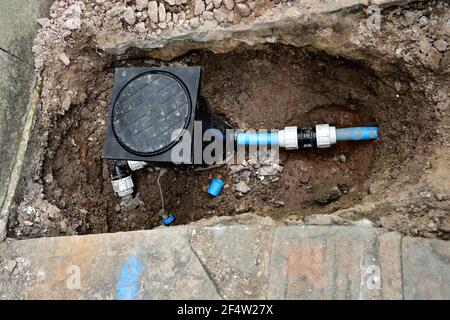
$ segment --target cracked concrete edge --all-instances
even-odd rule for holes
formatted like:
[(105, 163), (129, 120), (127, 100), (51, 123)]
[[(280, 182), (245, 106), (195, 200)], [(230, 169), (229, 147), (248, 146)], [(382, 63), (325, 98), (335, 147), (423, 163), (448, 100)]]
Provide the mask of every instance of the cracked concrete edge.
[[(347, 12), (366, 13), (365, 9), (371, 5), (375, 5), (381, 8), (386, 8), (394, 6), (405, 6), (417, 2), (423, 2), (432, 0), (344, 0), (340, 1), (333, 0), (314, 4), (309, 7), (301, 7), (302, 4), (286, 7), (282, 10), (272, 12), (271, 16), (257, 19), (250, 23), (244, 23), (225, 27), (215, 26), (211, 31), (211, 26), (207, 23), (195, 29), (184, 31), (177, 31), (144, 39), (136, 38), (131, 34), (123, 33), (113, 37), (101, 33), (97, 35), (96, 42), (99, 48), (113, 55), (120, 55), (125, 53), (128, 49), (135, 48), (146, 50), (152, 50), (155, 58), (170, 60), (187, 52), (186, 49), (179, 53), (178, 43), (183, 43), (184, 47), (190, 50), (201, 49), (208, 49), (214, 52), (224, 52), (223, 43), (227, 43), (225, 51), (231, 51), (242, 44), (255, 45), (269, 43), (273, 43), (275, 38), (279, 38), (277, 42), (287, 42), (274, 30), (275, 26), (280, 29), (290, 27), (294, 22), (300, 26), (304, 20), (305, 26), (312, 20), (311, 16), (316, 16), (316, 20), (320, 21), (322, 17), (327, 19), (331, 16), (331, 22), (348, 23), (339, 19), (339, 15)], [(306, 35), (305, 39), (296, 39), (302, 46), (311, 45), (311, 38)]]
[(33, 70), (34, 69), (34, 65), (30, 64), (29, 62), (18, 56), (12, 53), (8, 50), (1, 47), (0, 46), (0, 51), (4, 53), (8, 56), (19, 61), (23, 63), (29, 67)]
[(187, 241), (191, 251), (194, 255), (201, 266), (207, 277), (208, 278), (215, 289), (218, 296), (222, 299), (224, 299), (219, 286), (208, 268), (202, 260), (197, 251), (192, 244), (192, 232), (193, 230), (188, 227), (187, 226), (186, 231)]
[(6, 195), (0, 211), (0, 243), (6, 239), (7, 233), (7, 227), (9, 216), (9, 210), (19, 182), (21, 174), (23, 162), (24, 162), (29, 140), (31, 135), (35, 111), (39, 103), (41, 86), (41, 82), (34, 73), (34, 79), (33, 81), (34, 85), (30, 94), (31, 100), (29, 104), (24, 123), (19, 144), (11, 173)]
[[(270, 259), (274, 226), (282, 225), (267, 217), (263, 217), (252, 214), (245, 214), (234, 217), (215, 217), (209, 220), (204, 220), (199, 223), (187, 225), (187, 234), (190, 247), (197, 258), (222, 299), (241, 299), (262, 300), (267, 299), (269, 282)], [(216, 259), (221, 262), (217, 263), (214, 253), (220, 251), (224, 235), (229, 241), (222, 250), (222, 255)], [(235, 276), (240, 276), (235, 279), (231, 279), (225, 270), (232, 269)], [(238, 249), (239, 240), (243, 240), (248, 244)], [(251, 288), (247, 287), (245, 282), (250, 280)], [(252, 244), (256, 240), (256, 249)], [(226, 261), (221, 261), (224, 256)], [(226, 246), (230, 245), (231, 249)]]
[[(381, 283), (381, 289), (372, 295), (367, 295), (366, 299), (402, 299), (401, 270), (400, 263), (401, 259), (400, 254), (401, 254), (400, 245), (401, 235), (397, 233), (390, 233), (383, 229), (357, 226), (294, 226), (276, 222), (270, 218), (266, 217), (262, 217), (247, 213), (236, 217), (218, 217), (195, 224), (188, 225), (188, 237), (191, 249), (198, 259), (220, 296), (224, 298), (224, 288), (221, 287), (222, 282), (215, 280), (217, 276), (213, 266), (211, 271), (209, 267), (208, 253), (202, 252), (203, 243), (192, 243), (192, 236), (218, 227), (229, 232), (234, 227), (239, 227), (260, 228), (264, 229), (264, 234), (260, 238), (266, 237), (268, 240), (262, 250), (266, 259), (259, 270), (262, 274), (264, 279), (260, 284), (259, 291), (264, 293), (256, 299), (265, 299), (270, 298), (271, 266), (273, 263), (273, 254), (274, 240), (277, 236), (279, 232), (283, 233), (283, 229), (288, 228), (298, 228), (299, 233), (306, 228), (305, 232), (313, 227), (320, 231), (319, 234), (328, 235), (329, 230), (333, 230), (336, 232), (342, 228), (354, 228), (361, 232), (372, 231), (374, 237), (373, 248), (367, 248), (365, 254), (371, 257), (377, 257), (377, 265), (380, 269)], [(263, 225), (258, 224), (263, 220)], [(208, 239), (201, 237), (200, 240)]]

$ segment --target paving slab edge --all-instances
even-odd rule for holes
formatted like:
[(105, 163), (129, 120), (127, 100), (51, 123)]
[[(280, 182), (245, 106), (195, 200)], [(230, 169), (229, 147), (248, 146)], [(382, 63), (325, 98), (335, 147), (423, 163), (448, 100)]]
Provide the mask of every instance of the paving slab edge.
[(30, 95), (31, 99), (27, 109), (28, 110), (25, 116), (25, 120), (22, 131), (21, 136), (14, 163), (11, 173), (5, 199), (2, 205), (0, 213), (0, 243), (6, 239), (7, 233), (7, 227), (9, 216), (9, 212), (20, 178), (25, 157), (32, 131), (35, 112), (38, 105), (40, 97), (41, 83), (36, 74), (33, 74), (33, 86)]

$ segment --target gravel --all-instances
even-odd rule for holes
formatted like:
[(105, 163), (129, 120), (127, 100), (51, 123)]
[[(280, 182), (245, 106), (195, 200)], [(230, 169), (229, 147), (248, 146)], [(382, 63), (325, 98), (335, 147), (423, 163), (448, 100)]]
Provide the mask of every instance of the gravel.
[(235, 190), (240, 193), (245, 194), (251, 191), (251, 187), (246, 183), (243, 180), (235, 185)]

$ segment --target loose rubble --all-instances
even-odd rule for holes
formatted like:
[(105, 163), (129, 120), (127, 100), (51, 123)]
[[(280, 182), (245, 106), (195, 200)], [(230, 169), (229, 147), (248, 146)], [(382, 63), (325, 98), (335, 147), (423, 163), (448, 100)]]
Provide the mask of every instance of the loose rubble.
[[(214, 28), (227, 25), (237, 24), (253, 15), (258, 16), (258, 12), (255, 12), (256, 0), (132, 0), (100, 0), (92, 1), (62, 0), (53, 2), (50, 11), (50, 19), (45, 18), (38, 21), (43, 28), (35, 41), (34, 51), (36, 58), (36, 67), (39, 71), (43, 67), (45, 56), (45, 46), (50, 43), (57, 44), (64, 44), (67, 38), (74, 32), (79, 30), (83, 27), (92, 29), (101, 28), (119, 32), (124, 31), (130, 31), (144, 37), (153, 36), (159, 36), (164, 33), (181, 32), (206, 25), (210, 28)], [(287, 0), (280, 1), (265, 0), (258, 4), (260, 8), (264, 6), (268, 8), (284, 4), (291, 5)]]

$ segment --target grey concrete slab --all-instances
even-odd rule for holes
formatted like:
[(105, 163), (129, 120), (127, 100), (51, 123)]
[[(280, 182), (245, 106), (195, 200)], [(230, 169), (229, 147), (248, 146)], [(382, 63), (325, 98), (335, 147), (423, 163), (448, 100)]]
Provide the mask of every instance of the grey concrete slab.
[(48, 15), (49, 9), (54, 0), (0, 0), (0, 28), (0, 47), (17, 56), (26, 61), (28, 64), (33, 65), (33, 55), (31, 50), (35, 34), (39, 27), (37, 19)]
[(20, 241), (9, 239), (0, 244), (0, 299), (248, 299), (450, 299), (450, 242), (417, 238), (402, 238), (398, 233), (384, 233), (379, 229), (351, 226), (292, 226), (264, 224), (241, 224), (228, 221), (212, 225), (201, 224), (157, 229), (146, 231), (96, 235), (33, 239)]
[(403, 299), (402, 267), (401, 254), (401, 246), (402, 238), (400, 234), (395, 232), (388, 232), (379, 236), (379, 253), (381, 269), (381, 286), (383, 299), (390, 300), (399, 300)]
[(198, 299), (202, 298), (215, 299), (220, 298), (213, 283), (189, 245), (187, 227), (175, 227), (171, 228), (147, 231), (72, 237), (47, 238), (19, 241), (7, 241), (0, 253), (2, 259), (0, 269), (3, 274), (0, 278), (0, 297), (4, 299), (18, 298), (35, 299)]
[(293, 227), (277, 227), (274, 232), (270, 270), (269, 290), (268, 295), (269, 299), (377, 299), (381, 297), (380, 282), (380, 269), (377, 244), (377, 231), (371, 228), (351, 227)]
[(268, 271), (271, 248), (272, 234), (272, 228), (254, 225), (250, 226), (234, 225), (236, 226), (194, 227), (190, 228), (191, 240), (191, 246), (215, 283), (221, 295), (224, 299), (232, 298), (235, 299), (263, 299), (267, 297), (267, 287)]
[[(0, 0), (0, 67), (2, 71), (0, 77), (0, 164), (0, 207), (3, 206), (11, 175), (12, 168), (16, 157), (17, 147), (21, 137), (30, 99), (30, 94), (35, 78), (32, 49), (33, 39), (39, 27), (37, 19), (47, 14), (50, 4), (54, 1), (48, 0)], [(5, 217), (0, 217), (0, 242), (4, 233), (4, 229)]]
[(404, 237), (402, 243), (403, 286), (404, 299), (450, 299), (450, 242), (446, 241)]

